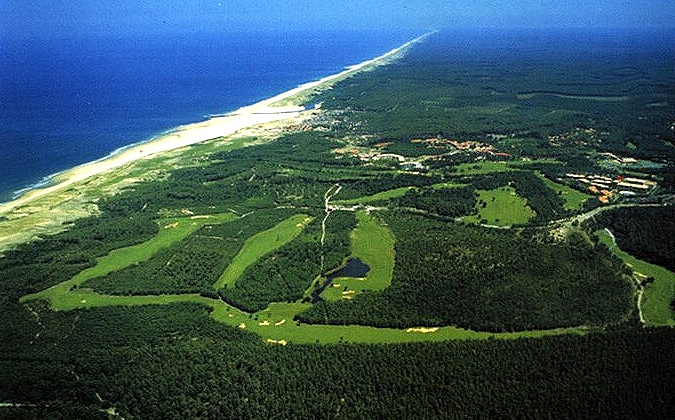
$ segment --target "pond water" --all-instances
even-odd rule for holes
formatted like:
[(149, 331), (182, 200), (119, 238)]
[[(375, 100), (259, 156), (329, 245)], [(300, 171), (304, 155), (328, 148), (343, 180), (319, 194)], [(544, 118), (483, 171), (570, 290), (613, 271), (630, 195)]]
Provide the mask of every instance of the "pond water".
[(332, 280), (339, 277), (345, 277), (360, 278), (365, 277), (368, 272), (369, 272), (371, 268), (358, 258), (352, 258), (347, 261), (345, 266), (329, 274), (327, 277), (328, 280)]
[(321, 286), (313, 291), (311, 295), (312, 297), (311, 302), (315, 303), (321, 300), (320, 295), (326, 288), (330, 286), (335, 278), (345, 277), (354, 278), (364, 278), (370, 270), (370, 267), (358, 258), (350, 258), (343, 267), (341, 267), (332, 272), (327, 275), (326, 280)]

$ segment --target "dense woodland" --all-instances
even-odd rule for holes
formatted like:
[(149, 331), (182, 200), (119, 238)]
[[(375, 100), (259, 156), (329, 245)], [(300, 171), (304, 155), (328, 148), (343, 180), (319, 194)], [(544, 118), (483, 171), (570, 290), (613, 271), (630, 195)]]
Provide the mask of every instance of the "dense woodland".
[[(113, 406), (126, 418), (291, 418), (324, 417), (473, 418), (668, 418), (672, 411), (675, 367), (669, 354), (675, 340), (673, 330), (640, 330), (610, 331), (600, 334), (509, 341), (481, 341), (388, 345), (293, 346), (266, 346), (250, 334), (216, 324), (207, 318), (204, 309), (195, 305), (173, 305), (168, 307), (104, 308), (86, 311), (54, 312), (38, 308), (44, 328), (30, 351), (6, 354), (0, 362), (0, 400), (38, 402), (38, 406), (3, 409), (4, 417), (106, 418), (99, 410)], [(2, 341), (3, 347), (9, 351), (12, 341)], [(37, 349), (49, 348), (48, 357)]]
[[(481, 35), (471, 38), (471, 48), (456, 48), (453, 38), (441, 33), (410, 49), (404, 57), (388, 65), (349, 78), (310, 100), (322, 104), (322, 111), (301, 130), (288, 132), (274, 141), (252, 138), (253, 146), (202, 153), (197, 145), (179, 164), (161, 165), (145, 180), (97, 202), (99, 214), (73, 222), (65, 231), (25, 244), (0, 256), (0, 418), (108, 418), (108, 409), (125, 418), (558, 418), (672, 418), (675, 392), (674, 329), (640, 326), (631, 271), (591, 234), (607, 226), (622, 249), (638, 257), (673, 269), (675, 227), (672, 206), (618, 208), (601, 212), (583, 224), (568, 222), (570, 217), (599, 205), (595, 199), (577, 211), (565, 210), (563, 198), (536, 175), (536, 171), (554, 179), (567, 171), (599, 172), (613, 177), (622, 169), (598, 164), (598, 153), (608, 152), (649, 160), (643, 174), (661, 183), (644, 202), (667, 202), (673, 191), (674, 134), (670, 128), (675, 94), (663, 55), (652, 58), (653, 68), (639, 71), (627, 57), (598, 58), (580, 46), (569, 61), (512, 48), (502, 42), (523, 43), (516, 33), (494, 45)], [(148, 259), (80, 285), (103, 293), (121, 295), (200, 293), (254, 314), (272, 302), (299, 302), (317, 279), (349, 258), (351, 235), (357, 223), (353, 212), (335, 210), (326, 220), (325, 244), (320, 246), (326, 194), (341, 188), (333, 199), (371, 205), (395, 237), (395, 272), (387, 290), (358, 293), (351, 301), (320, 301), (296, 317), (295, 322), (396, 327), (452, 325), (481, 331), (502, 332), (582, 326), (585, 332), (526, 339), (495, 339), (402, 344), (268, 345), (256, 334), (215, 322), (204, 305), (180, 304), (52, 311), (45, 301), (18, 302), (21, 297), (66, 281), (111, 251), (153, 239), (169, 217), (230, 213), (238, 216), (233, 221), (208, 224)], [(314, 218), (297, 237), (250, 265), (231, 287), (215, 290), (213, 285), (248, 239), (297, 213)], [(455, 219), (477, 214), (478, 192), (510, 186), (535, 214), (528, 222), (509, 228), (487, 227)], [(424, 168), (410, 171), (397, 162), (370, 161), (337, 151), (354, 149), (396, 153), (422, 161)], [(427, 138), (473, 140), (492, 146), (499, 156), (410, 141)], [(490, 160), (500, 162), (500, 170), (480, 172), (478, 164)], [(563, 236), (550, 233), (564, 224)], [(379, 192), (387, 198), (370, 201)]]
[(642, 207), (620, 208), (605, 212), (596, 217), (591, 223), (591, 227), (609, 228), (615, 237), (620, 248), (639, 258), (665, 267), (675, 272), (675, 209), (671, 206), (666, 207)]
[(349, 255), (349, 234), (355, 226), (355, 219), (352, 213), (339, 213), (328, 219), (327, 232), (332, 232), (326, 235), (323, 248), (320, 243), (321, 233), (321, 223), (319, 219), (315, 219), (300, 237), (277, 251), (264, 257), (246, 271), (236, 283), (234, 288), (221, 289), (220, 294), (224, 301), (248, 312), (254, 312), (264, 309), (272, 302), (292, 302), (300, 300), (315, 278), (337, 265)]
[(392, 213), (384, 216), (396, 237), (396, 264), (391, 287), (382, 292), (367, 293), (347, 302), (322, 302), (298, 316), (300, 320), (313, 323), (360, 324), (401, 328), (419, 325), (457, 325), (465, 328), (494, 331), (506, 331), (551, 328), (574, 325), (602, 325), (620, 320), (630, 314), (632, 290), (622, 263), (601, 245), (594, 246), (579, 233), (561, 243), (549, 243), (528, 237), (528, 232), (497, 229), (485, 229), (446, 223), (401, 213)]
[(253, 234), (271, 227), (291, 214), (288, 210), (270, 210), (253, 216), (249, 215), (228, 223), (207, 225), (175, 246), (160, 251), (148, 261), (111, 273), (106, 276), (93, 279), (81, 284), (85, 288), (91, 288), (104, 294), (139, 294), (198, 293), (213, 294), (213, 285), (242, 246), (245, 240)]

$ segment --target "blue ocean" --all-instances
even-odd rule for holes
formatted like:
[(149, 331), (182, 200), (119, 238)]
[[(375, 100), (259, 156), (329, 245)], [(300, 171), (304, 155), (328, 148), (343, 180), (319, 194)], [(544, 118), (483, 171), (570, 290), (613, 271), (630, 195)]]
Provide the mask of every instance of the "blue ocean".
[(285, 91), (299, 85), (340, 71), (345, 67), (382, 54), (416, 37), (419, 33), (339, 32), (293, 32), (289, 33), (224, 33), (177, 35), (139, 35), (123, 37), (74, 37), (3, 40), (0, 44), (0, 202), (7, 201), (26, 188), (37, 185), (50, 175), (77, 165), (104, 157), (127, 145), (149, 140), (179, 125), (203, 120), (214, 114), (222, 114)]

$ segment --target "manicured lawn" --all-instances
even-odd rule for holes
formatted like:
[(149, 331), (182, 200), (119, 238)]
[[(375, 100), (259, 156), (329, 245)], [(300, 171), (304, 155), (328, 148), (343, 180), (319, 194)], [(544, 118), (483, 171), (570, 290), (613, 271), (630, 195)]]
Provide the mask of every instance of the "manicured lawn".
[[(74, 303), (84, 300), (98, 299), (102, 296), (85, 290), (78, 290), (77, 286), (92, 278), (101, 277), (110, 273), (149, 259), (161, 249), (166, 248), (180, 241), (206, 224), (221, 223), (234, 220), (237, 216), (231, 213), (205, 216), (196, 216), (173, 219), (165, 219), (160, 221), (161, 226), (158, 234), (152, 238), (140, 244), (113, 250), (108, 254), (97, 259), (97, 264), (79, 273), (69, 280), (56, 285), (38, 293), (25, 296), (22, 301), (34, 299), (48, 299), (56, 309), (69, 309)], [(68, 308), (57, 306), (65, 304)]]
[(661, 266), (649, 263), (638, 259), (623, 251), (617, 246), (613, 244), (612, 239), (606, 230), (600, 230), (595, 232), (603, 243), (609, 247), (612, 251), (636, 272), (649, 277), (653, 277), (654, 281), (645, 287), (640, 304), (644, 320), (647, 325), (658, 326), (675, 326), (675, 314), (669, 305), (675, 297), (675, 274)]
[[(305, 325), (292, 320), (295, 315), (309, 307), (310, 303), (273, 303), (266, 309), (254, 314), (249, 314), (217, 300), (194, 294), (169, 295), (121, 296), (102, 295), (88, 289), (72, 288), (85, 281), (148, 259), (161, 249), (172, 245), (207, 223), (221, 223), (235, 218), (231, 213), (205, 218), (181, 218), (162, 222), (162, 227), (155, 237), (141, 244), (115, 250), (100, 258), (97, 265), (81, 272), (69, 280), (38, 293), (22, 297), (22, 302), (38, 299), (47, 299), (54, 310), (68, 310), (109, 306), (162, 305), (185, 302), (205, 305), (213, 309), (209, 316), (216, 321), (258, 334), (264, 342), (271, 344), (294, 343), (388, 343), (480, 339), (510, 339), (565, 334), (585, 334), (585, 328), (571, 328), (496, 334), (467, 330), (455, 327), (397, 329), (360, 326)], [(359, 257), (372, 268), (362, 286), (372, 290), (381, 290), (390, 284), (394, 263), (394, 238), (387, 226), (367, 212), (357, 212), (358, 224), (352, 236), (352, 255)], [(242, 270), (262, 256), (291, 240), (300, 233), (311, 219), (305, 215), (296, 215), (282, 222), (273, 228), (250, 237), (241, 253), (238, 270)]]
[(358, 222), (357, 228), (351, 233), (351, 246), (352, 256), (360, 259), (371, 268), (364, 279), (342, 277), (333, 280), (333, 285), (339, 285), (339, 287), (329, 287), (322, 293), (322, 297), (327, 300), (341, 300), (345, 296), (352, 296), (364, 290), (383, 290), (390, 285), (394, 267), (394, 238), (389, 228), (380, 221), (373, 215), (364, 211), (358, 211), (356, 215)]
[(479, 197), (479, 204), (475, 205), (478, 215), (465, 216), (463, 220), (473, 223), (479, 223), (482, 219), (486, 224), (498, 226), (508, 226), (527, 223), (530, 218), (534, 216), (534, 212), (528, 207), (525, 199), (517, 195), (516, 191), (511, 187), (501, 187), (493, 190), (477, 190)]
[(265, 231), (259, 233), (247, 239), (239, 253), (235, 256), (230, 264), (214, 285), (216, 290), (226, 287), (232, 287), (245, 270), (263, 256), (281, 247), (297, 237), (312, 219), (312, 218), (306, 215), (301, 214), (292, 216), (273, 227)]
[(387, 200), (403, 196), (407, 192), (414, 187), (401, 187), (398, 188), (380, 192), (369, 196), (360, 197), (352, 199), (342, 200), (336, 200), (335, 203), (348, 205), (353, 204), (363, 204)]
[(565, 210), (580, 210), (586, 200), (590, 198), (591, 196), (562, 184), (557, 183), (550, 180), (539, 173), (535, 174), (550, 188), (560, 194), (564, 201), (564, 205), (563, 206)]
[[(380, 192), (369, 196), (365, 196), (351, 199), (341, 200), (336, 200), (335, 203), (344, 205), (363, 204), (394, 199), (402, 196), (414, 187), (406, 186)], [(430, 187), (436, 189), (458, 187), (463, 187), (466, 185), (446, 182), (434, 184)]]
[(483, 161), (485, 162), (470, 163), (466, 163), (457, 165), (453, 168), (455, 173), (470, 175), (477, 175), (490, 173), (497, 172), (505, 172), (515, 170), (507, 166), (507, 162), (501, 162)]
[(496, 161), (486, 161), (471, 163), (465, 163), (457, 165), (453, 168), (455, 172), (464, 175), (479, 175), (497, 172), (503, 172), (512, 171), (522, 167), (526, 169), (533, 164), (551, 164), (562, 163), (555, 159), (547, 158), (522, 161), (510, 161), (506, 162)]
[(264, 340), (282, 340), (288, 343), (303, 344), (319, 343), (326, 344), (345, 342), (358, 343), (391, 343), (458, 340), (511, 339), (530, 337), (534, 338), (562, 334), (586, 334), (586, 329), (582, 327), (517, 332), (513, 333), (491, 333), (468, 330), (450, 326), (435, 328), (416, 328), (406, 329), (382, 328), (354, 325), (314, 325), (300, 324), (293, 320), (293, 316), (310, 305), (305, 303), (273, 303), (266, 309), (251, 316), (228, 306), (221, 302), (215, 302), (210, 316), (217, 321), (258, 334)]

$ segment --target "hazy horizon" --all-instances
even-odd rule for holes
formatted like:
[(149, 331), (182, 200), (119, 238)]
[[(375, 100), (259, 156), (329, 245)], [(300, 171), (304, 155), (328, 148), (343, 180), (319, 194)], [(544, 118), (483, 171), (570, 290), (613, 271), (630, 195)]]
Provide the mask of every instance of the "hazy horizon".
[(479, 0), (468, 4), (457, 1), (418, 1), (348, 0), (337, 2), (321, 2), (313, 0), (294, 0), (281, 3), (269, 0), (254, 1), (228, 0), (167, 2), (155, 0), (140, 2), (128, 0), (113, 2), (56, 1), (47, 4), (8, 0), (0, 3), (0, 37), (57, 37), (66, 35), (87, 34), (181, 33), (264, 30), (339, 30), (350, 29), (401, 30), (425, 32), (435, 29), (460, 28), (654, 28), (671, 29), (675, 27), (675, 4), (652, 0), (603, 0), (591, 2), (578, 0), (566, 1), (553, 0), (512, 2), (488, 0)]

